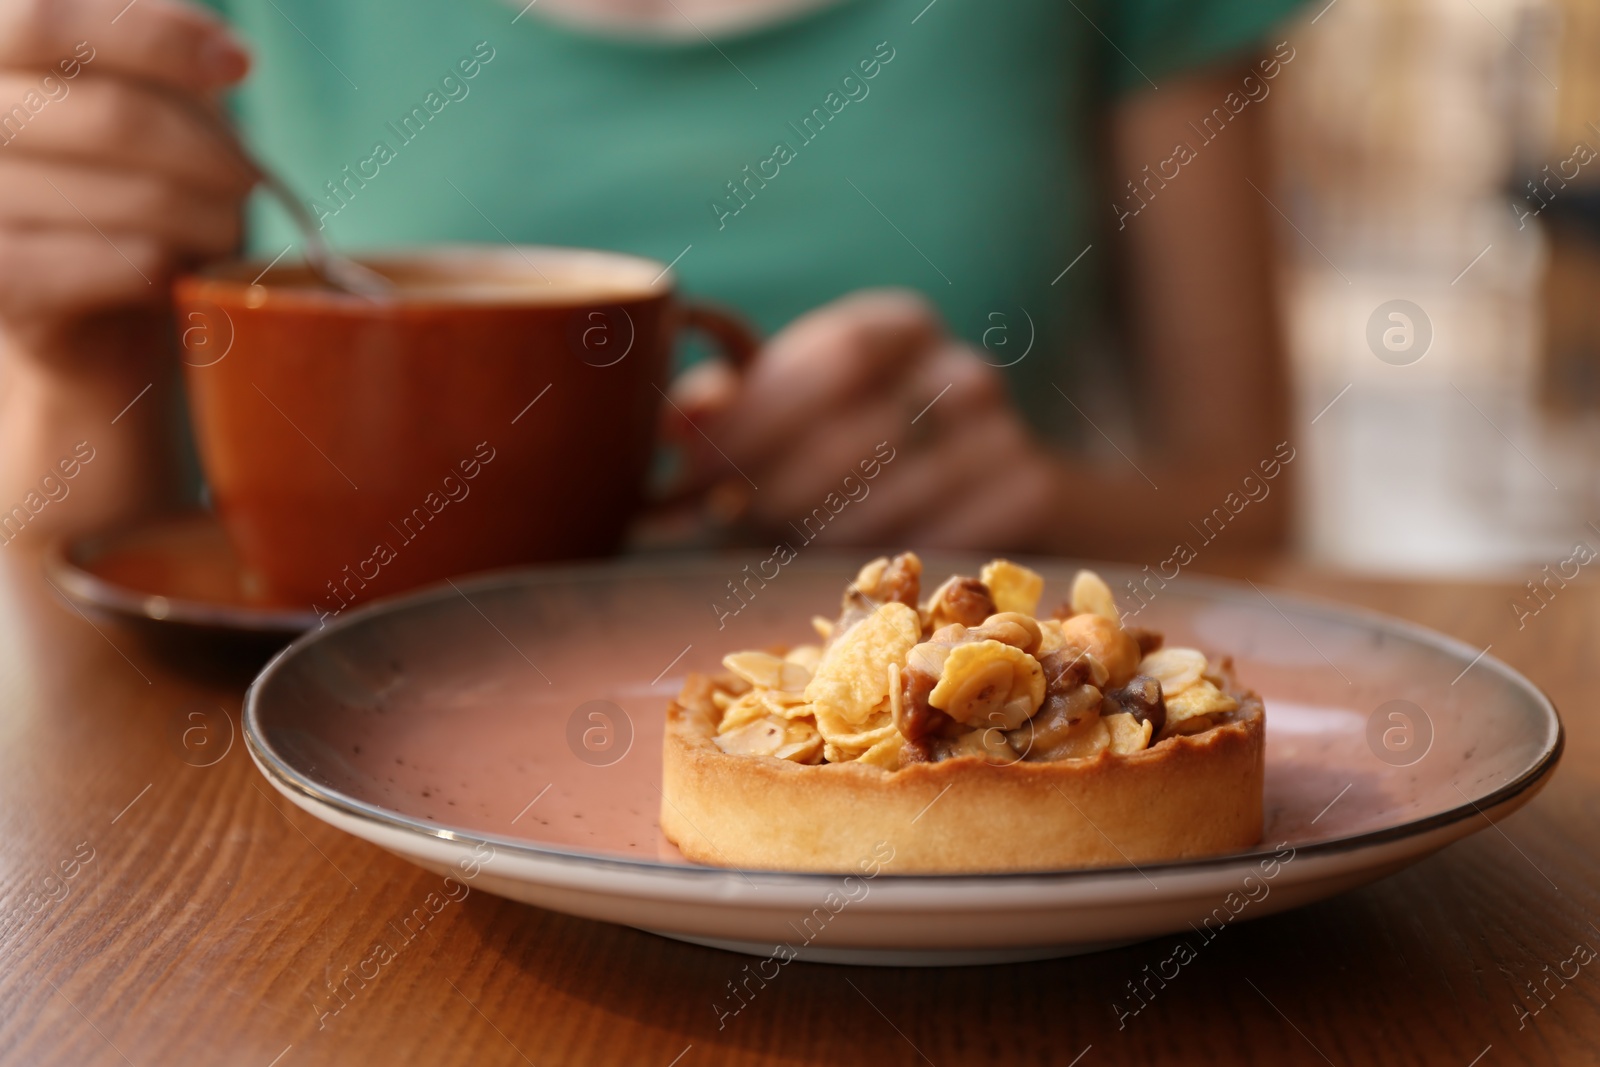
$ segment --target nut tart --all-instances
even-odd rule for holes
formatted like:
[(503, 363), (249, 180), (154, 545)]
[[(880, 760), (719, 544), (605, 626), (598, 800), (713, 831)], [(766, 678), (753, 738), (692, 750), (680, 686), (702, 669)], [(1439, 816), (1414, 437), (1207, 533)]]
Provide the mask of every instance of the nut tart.
[(692, 675), (667, 712), (661, 828), (690, 860), (718, 866), (844, 873), (891, 847), (895, 873), (997, 872), (1116, 865), (1217, 854), (1256, 845), (1262, 834), (1265, 710), (1259, 697), (1233, 680), (1231, 659), (1164, 645), (1159, 633), (1122, 626), (1113, 594), (1099, 575), (1081, 570), (1061, 608), (1041, 617), (1042, 576), (1007, 560), (991, 561), (978, 576), (951, 576), (923, 597), (920, 559), (907, 553), (869, 562), (846, 588), (837, 618), (812, 620), (821, 641), (785, 649), (732, 652), (717, 676)]

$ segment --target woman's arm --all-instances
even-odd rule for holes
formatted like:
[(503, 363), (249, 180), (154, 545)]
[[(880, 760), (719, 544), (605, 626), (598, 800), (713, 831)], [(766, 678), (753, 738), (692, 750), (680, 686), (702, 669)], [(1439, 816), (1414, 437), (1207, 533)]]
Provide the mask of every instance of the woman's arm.
[[(1291, 396), (1275, 295), (1271, 193), (1266, 114), (1271, 98), (1249, 105), (1208, 143), (1190, 125), (1220, 106), (1249, 70), (1241, 65), (1139, 93), (1120, 103), (1111, 117), (1109, 172), (1113, 189), (1124, 190), (1126, 180), (1141, 181), (1182, 142), (1197, 154), (1163, 185), (1152, 180), (1147, 204), (1109, 235), (1125, 317), (1123, 335), (1137, 371), (1136, 422), (1145, 435), (1137, 455), (1124, 443), (1143, 475), (1118, 457), (1100, 466), (1068, 461), (1062, 471), (1077, 495), (1102, 502), (1090, 512), (1063, 498), (1049, 543), (1058, 550), (1136, 559), (1171, 550), (1178, 539), (1199, 543), (1188, 523), (1198, 523), (1240, 488), (1282, 442), (1297, 446), (1289, 427)], [(1244, 508), (1217, 545), (1232, 553), (1282, 545), (1291, 514), (1287, 471), (1272, 480), (1267, 497)]]

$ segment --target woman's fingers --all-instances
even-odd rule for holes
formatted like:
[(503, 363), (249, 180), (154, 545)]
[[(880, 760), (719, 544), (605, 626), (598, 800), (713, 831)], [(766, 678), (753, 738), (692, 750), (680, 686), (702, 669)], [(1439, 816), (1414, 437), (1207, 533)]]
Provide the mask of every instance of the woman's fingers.
[(49, 336), (68, 319), (107, 307), (153, 303), (167, 296), (162, 280), (173, 267), (170, 250), (151, 237), (123, 233), (114, 241), (86, 227), (71, 229), (0, 230), (0, 318), (6, 319), (14, 332), (26, 337)]
[(242, 205), (254, 177), (201, 114), (214, 91), (243, 77), (249, 60), (219, 18), (178, 0), (0, 0), (0, 317), (11, 336), (44, 339), (72, 336), (76, 324), (105, 312), (166, 301), (169, 275), (186, 264), (230, 254), (240, 241)]
[(780, 526), (791, 513), (808, 511), (821, 503), (828, 492), (841, 492), (841, 479), (856, 472), (860, 462), (884, 442), (901, 453), (914, 452), (928, 442), (950, 436), (950, 429), (996, 408), (1004, 409), (1004, 393), (991, 371), (976, 360), (964, 346), (948, 343), (908, 365), (901, 379), (888, 388), (863, 396), (853, 405), (805, 427), (771, 463), (760, 469), (755, 481), (767, 488), (752, 496), (752, 513), (761, 521)]
[(0, 241), (8, 238), (8, 231), (27, 229), (84, 230), (101, 234), (108, 243), (115, 244), (119, 237), (134, 235), (169, 246), (175, 255), (220, 256), (236, 246), (240, 236), (240, 215), (235, 198), (202, 194), (163, 177), (146, 172), (109, 170), (16, 157), (0, 157), (0, 234)]
[(963, 488), (958, 506), (933, 510), (914, 532), (914, 543), (929, 548), (969, 548), (981, 546), (990, 550), (1035, 549), (1042, 541), (1042, 534), (1054, 514), (1060, 478), (1051, 462), (1028, 445), (1023, 431), (1014, 423), (993, 426), (986, 433), (986, 440), (973, 442), (973, 447), (994, 449), (995, 461), (986, 474)]
[(167, 0), (0, 0), (0, 67), (36, 71), (53, 77), (70, 79), (87, 68), (194, 92), (216, 88), (241, 79), (249, 68), (249, 56), (220, 19), (193, 4)]
[(925, 300), (905, 291), (883, 290), (853, 294), (798, 319), (776, 336), (747, 373), (738, 400), (706, 428), (735, 464), (759, 468), (789, 448), (793, 440), (813, 426), (830, 420), (841, 410), (860, 402), (863, 397), (891, 390), (907, 366), (936, 348), (942, 331), (937, 317)]
[[(117, 78), (88, 73), (73, 82), (60, 81), (50, 96), (41, 96), (38, 109), (20, 123), (13, 114), (0, 113), (0, 155), (92, 166), (108, 170), (130, 170), (165, 177), (202, 191), (240, 195), (253, 185), (255, 176), (221, 136), (193, 114), (200, 101), (184, 102), (173, 92)], [(0, 101), (23, 98), (39, 89), (39, 79), (28, 71), (0, 71)]]
[(806, 316), (778, 335), (741, 382), (718, 370), (698, 370), (674, 387), (675, 408), (668, 418), (692, 456), (701, 485), (720, 478), (737, 487), (748, 519), (774, 537), (811, 539), (821, 529), (828, 543), (1025, 547), (1036, 542), (1052, 501), (1055, 473), (1010, 404), (1001, 375), (964, 345), (943, 338), (937, 318), (922, 299), (895, 292), (872, 292), (846, 298)]

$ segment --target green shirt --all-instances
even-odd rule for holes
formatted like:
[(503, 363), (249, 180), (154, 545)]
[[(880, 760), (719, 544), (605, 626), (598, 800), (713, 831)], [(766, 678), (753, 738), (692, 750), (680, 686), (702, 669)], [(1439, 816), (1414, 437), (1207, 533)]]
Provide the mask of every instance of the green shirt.
[[(1009, 0), (847, 0), (764, 28), (716, 40), (644, 41), (598, 36), (558, 25), (510, 0), (215, 0), (256, 52), (256, 68), (235, 101), (247, 137), (313, 205), (333, 242), (346, 248), (463, 240), (592, 246), (674, 261), (684, 291), (732, 305), (768, 333), (819, 304), (860, 287), (894, 285), (916, 288), (938, 304), (954, 333), (987, 346), (993, 364), (1010, 363), (1032, 341), (1032, 353), (1010, 373), (1024, 400), (1043, 390), (1088, 331), (1118, 230), (1114, 193), (1097, 191), (1093, 147), (1100, 103), (1250, 47), (1295, 0)], [(250, 239), (253, 252), (271, 257), (294, 238), (284, 217), (258, 203)]]

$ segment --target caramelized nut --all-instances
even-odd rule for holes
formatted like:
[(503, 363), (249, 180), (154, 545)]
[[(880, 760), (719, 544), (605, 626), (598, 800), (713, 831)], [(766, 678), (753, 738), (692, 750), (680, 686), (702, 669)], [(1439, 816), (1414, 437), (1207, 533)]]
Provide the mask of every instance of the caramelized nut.
[(976, 627), (996, 612), (995, 604), (987, 587), (980, 580), (969, 577), (953, 576), (935, 590), (928, 603), (928, 618), (930, 628), (937, 629), (951, 623), (958, 623), (970, 627)]
[(822, 633), (829, 644), (835, 643), (857, 624), (890, 602), (897, 602), (916, 610), (920, 588), (921, 561), (914, 553), (907, 552), (890, 559), (886, 557), (875, 558), (861, 568), (855, 580), (847, 585), (842, 598), (840, 614), (830, 625), (823, 620), (813, 620), (813, 625)]
[(915, 553), (905, 552), (892, 558), (880, 557), (863, 566), (858, 573), (856, 580), (847, 587), (842, 607), (846, 610), (853, 608), (873, 608), (891, 600), (915, 608), (920, 597), (921, 560)]
[(1139, 646), (1141, 657), (1146, 656), (1160, 649), (1164, 642), (1164, 635), (1160, 632), (1140, 627), (1126, 627), (1125, 631), (1134, 639)]
[(1131, 679), (1138, 670), (1141, 657), (1137, 642), (1113, 621), (1094, 614), (1077, 614), (1062, 623), (1063, 636), (1067, 644), (1085, 648), (1106, 666), (1112, 686), (1121, 686)]
[(956, 738), (930, 735), (914, 741), (908, 741), (899, 751), (900, 762), (902, 766), (914, 763), (933, 763), (942, 761), (960, 753), (960, 745)]
[(1137, 721), (1151, 723), (1153, 733), (1159, 735), (1166, 723), (1166, 710), (1160, 682), (1152, 676), (1140, 674), (1136, 676), (1124, 686), (1106, 691), (1103, 699), (1102, 716), (1124, 713), (1132, 714)]
[(1101, 687), (1105, 686), (1108, 680), (1108, 673), (1102, 663), (1087, 650), (1074, 646), (1068, 646), (1038, 657), (1045, 676), (1047, 696), (1052, 693), (1062, 693), (1086, 683)]
[(1099, 689), (1090, 684), (1080, 684), (1073, 688), (1047, 696), (1045, 703), (1031, 721), (1011, 733), (1008, 738), (1015, 750), (1024, 752), (1027, 759), (1035, 762), (1092, 755), (1086, 748), (1093, 748), (1098, 741), (1090, 737), (1098, 723), (1103, 696)]
[(882, 574), (875, 595), (879, 601), (893, 600), (913, 608), (917, 607), (920, 597), (920, 580), (922, 569), (920, 558), (913, 553), (905, 552), (894, 557)]
[[(908, 658), (907, 666), (899, 671), (899, 692), (891, 701), (895, 725), (900, 734), (911, 742), (916, 742), (936, 732), (951, 720), (943, 712), (931, 706), (927, 700), (937, 683), (943, 664), (942, 657), (930, 671), (929, 656), (916, 654), (926, 646), (919, 645)], [(902, 754), (902, 763), (907, 760)]]

